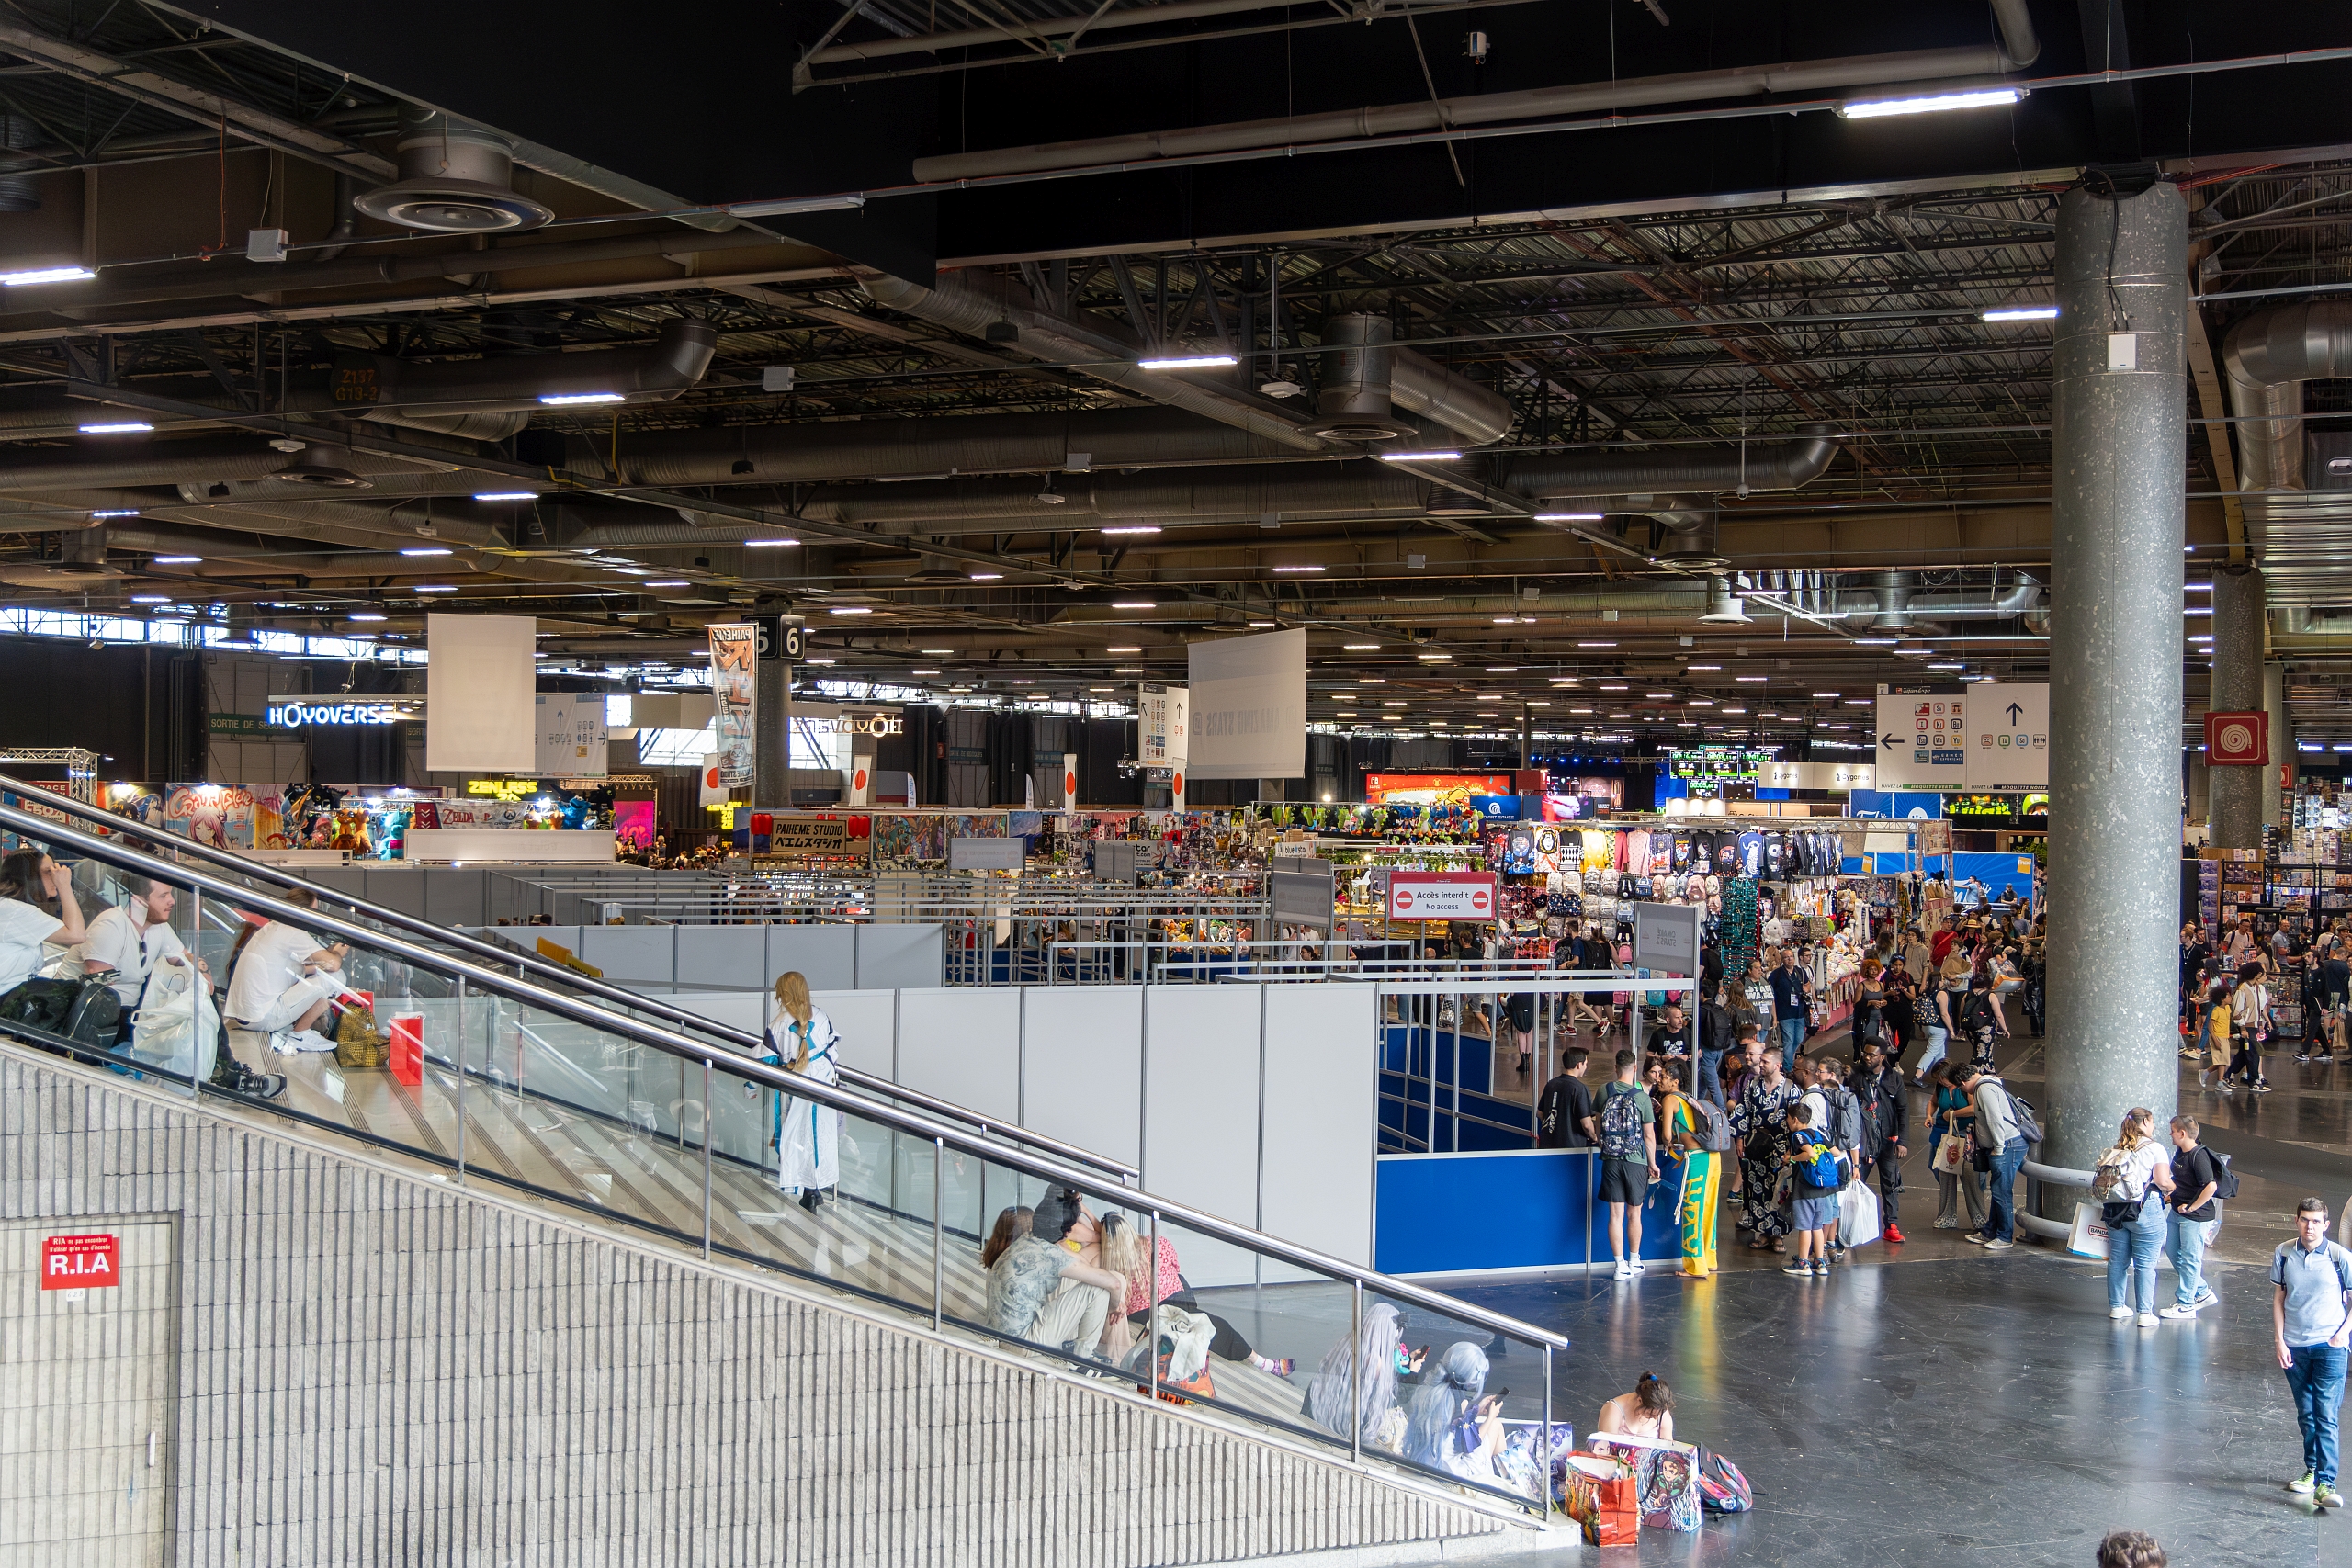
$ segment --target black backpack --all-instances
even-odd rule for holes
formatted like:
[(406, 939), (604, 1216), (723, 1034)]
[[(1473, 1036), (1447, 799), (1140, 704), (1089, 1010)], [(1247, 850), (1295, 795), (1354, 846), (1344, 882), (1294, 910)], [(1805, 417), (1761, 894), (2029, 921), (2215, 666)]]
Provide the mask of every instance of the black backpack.
[(2215, 1190), (2213, 1197), (2216, 1201), (2236, 1198), (2239, 1191), (2239, 1181), (2234, 1173), (2230, 1155), (2208, 1149), (2215, 1167)]
[(39, 1035), (106, 1052), (115, 1047), (122, 1011), (120, 1000), (107, 975), (90, 975), (70, 979), (30, 977), (0, 998), (0, 1025), (16, 1025), (33, 1036), (35, 1044), (48, 1044)]

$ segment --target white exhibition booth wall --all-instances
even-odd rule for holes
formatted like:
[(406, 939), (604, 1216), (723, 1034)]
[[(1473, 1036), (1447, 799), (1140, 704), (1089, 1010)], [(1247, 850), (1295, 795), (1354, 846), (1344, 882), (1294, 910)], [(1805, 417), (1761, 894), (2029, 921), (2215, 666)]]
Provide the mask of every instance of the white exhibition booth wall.
[[(816, 998), (841, 1033), (845, 1065), (1139, 1167), (1144, 1190), (1366, 1267), (1372, 1263), (1376, 1115), (1375, 988), (1368, 985), (1221, 985), (822, 990)], [(1239, 1249), (1177, 1236), (1184, 1275), (1196, 1285), (1272, 1282), (1310, 1277), (1269, 1266)], [(949, 1198), (948, 1224), (983, 1235), (1001, 1206), (1033, 1201), (1038, 1183), (994, 1182)], [(682, 992), (670, 999), (720, 1021), (753, 1031), (765, 1026), (770, 1004), (763, 996)], [(1108, 1185), (1092, 1198), (1097, 1211), (1121, 1202)], [(899, 1205), (927, 1213), (928, 1190)], [(823, 931), (878, 928), (775, 928)]]
[(813, 990), (884, 989), (936, 986), (943, 977), (946, 934), (940, 925), (851, 924), (748, 925), (536, 926), (476, 929), (472, 935), (511, 942), (531, 952), (542, 939), (568, 950), (611, 983), (639, 991), (686, 992), (704, 989), (760, 993), (771, 989), (776, 977), (794, 969), (803, 974)]

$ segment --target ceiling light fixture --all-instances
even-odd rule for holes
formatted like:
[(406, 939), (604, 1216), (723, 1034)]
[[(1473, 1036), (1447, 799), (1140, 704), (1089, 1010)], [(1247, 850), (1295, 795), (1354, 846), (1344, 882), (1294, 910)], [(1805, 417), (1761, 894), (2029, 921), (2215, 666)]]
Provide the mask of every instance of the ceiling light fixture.
[(436, 557), (447, 557), (452, 553), (448, 547), (404, 547), (398, 552), (404, 557), (417, 558)]
[(159, 556), (152, 558), (151, 565), (185, 565), (202, 564), (204, 558), (193, 556)]
[(2011, 85), (1845, 102), (1839, 106), (1836, 113), (1847, 119), (1866, 119), (2013, 105), (2028, 95), (2024, 86)]
[(1177, 370), (1229, 367), (1238, 364), (1238, 358), (1230, 355), (1200, 355), (1159, 357), (1137, 361), (1138, 367), (1148, 370)]
[(971, 581), (1001, 581), (1004, 574), (997, 572), (973, 572), (968, 575)]
[(130, 603), (143, 604), (157, 604), (168, 603), (170, 598), (165, 595), (143, 594), (134, 594), (130, 597)]
[(1118, 601), (1112, 604), (1111, 607), (1125, 610), (1148, 610), (1157, 608), (1156, 602), (1145, 601)]
[(1899, 640), (1892, 637), (1858, 637), (1852, 639), (1856, 646), (1893, 646)]
[(91, 269), (78, 265), (0, 274), (0, 285), (21, 286), (70, 281), (85, 281), (94, 279), (97, 274)]
[(1321, 564), (1289, 564), (1272, 566), (1270, 570), (1275, 573), (1320, 573), (1327, 569)]
[(1376, 650), (1381, 645), (1360, 643), (1358, 644), (1343, 644), (1343, 649), (1353, 651)]
[(447, 593), (458, 592), (456, 585), (417, 585), (412, 591), (416, 593)]
[(1130, 673), (1140, 674), (1148, 672), (1145, 669), (1138, 667), (1116, 667), (1114, 673)]
[(941, 673), (941, 670), (930, 668), (910, 670), (910, 673), (914, 676), (935, 676)]
[(1394, 453), (1384, 452), (1377, 455), (1381, 460), (1390, 462), (1442, 461), (1459, 460), (1463, 454), (1457, 450), (1430, 450), (1427, 451)]
[(797, 547), (800, 543), (799, 539), (787, 537), (745, 539), (742, 543), (746, 547)]
[(1580, 649), (1609, 649), (1618, 646), (1614, 641), (1580, 641), (1576, 645)]
[(1541, 522), (1603, 522), (1603, 514), (1599, 513), (1535, 513), (1533, 520)]
[(88, 516), (94, 520), (100, 520), (140, 516), (142, 513), (137, 509), (108, 509), (89, 512)]
[(1140, 646), (1116, 646), (1106, 649), (1106, 652), (1113, 654), (1138, 654), (1141, 650)]
[(867, 615), (873, 613), (872, 606), (854, 605), (831, 606), (830, 614), (836, 615)]
[(1988, 310), (1983, 312), (1981, 319), (1988, 322), (2055, 320), (2059, 313), (2058, 306), (2053, 305), (2009, 307)]
[(144, 433), (152, 432), (155, 427), (150, 423), (140, 421), (121, 421), (81, 424), (78, 428), (83, 434), (102, 434)]
[(1159, 534), (1163, 530), (1158, 525), (1118, 525), (1101, 528), (1098, 532), (1104, 536), (1137, 536)]
[(358, 612), (349, 614), (345, 619), (356, 622), (381, 622), (387, 619), (386, 615), (375, 613)]
[(1421, 653), (1416, 657), (1422, 661), (1450, 661), (1453, 656), (1446, 653)]
[(538, 498), (538, 491), (493, 491), (474, 493), (473, 498), (477, 502), (500, 502), (535, 501)]
[(560, 407), (612, 404), (626, 401), (625, 395), (617, 392), (602, 391), (579, 393), (546, 394), (538, 397), (537, 401), (546, 406)]
[(688, 580), (662, 580), (648, 581), (642, 585), (649, 588), (683, 588), (692, 585)]

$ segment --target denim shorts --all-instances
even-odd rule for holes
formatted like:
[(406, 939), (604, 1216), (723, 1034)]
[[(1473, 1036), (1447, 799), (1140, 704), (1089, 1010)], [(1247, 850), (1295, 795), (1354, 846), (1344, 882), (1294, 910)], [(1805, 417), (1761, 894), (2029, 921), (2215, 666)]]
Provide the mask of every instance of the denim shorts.
[(1839, 1198), (1835, 1194), (1815, 1198), (1798, 1197), (1793, 1203), (1792, 1228), (1798, 1231), (1809, 1231), (1834, 1225), (1838, 1221), (1839, 1213)]

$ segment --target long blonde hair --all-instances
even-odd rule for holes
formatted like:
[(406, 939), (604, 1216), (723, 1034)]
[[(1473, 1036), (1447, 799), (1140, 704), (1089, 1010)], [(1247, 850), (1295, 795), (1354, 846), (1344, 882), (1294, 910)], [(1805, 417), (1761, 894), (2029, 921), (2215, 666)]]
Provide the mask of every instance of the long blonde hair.
[(2152, 1111), (2143, 1107), (2136, 1107), (2128, 1111), (2122, 1121), (2120, 1146), (2130, 1149), (2135, 1149), (2154, 1140), (2154, 1120)]
[(1102, 1267), (1126, 1280), (1133, 1285), (1148, 1285), (1148, 1261), (1141, 1234), (1123, 1214), (1115, 1212), (1104, 1216), (1099, 1225), (1099, 1255)]
[(810, 1031), (807, 1027), (813, 1014), (813, 1005), (805, 975), (797, 971), (789, 971), (780, 976), (775, 983), (774, 995), (779, 1010), (801, 1027), (798, 1049), (793, 1060), (786, 1065), (787, 1070), (797, 1072), (805, 1070), (808, 1061)]

